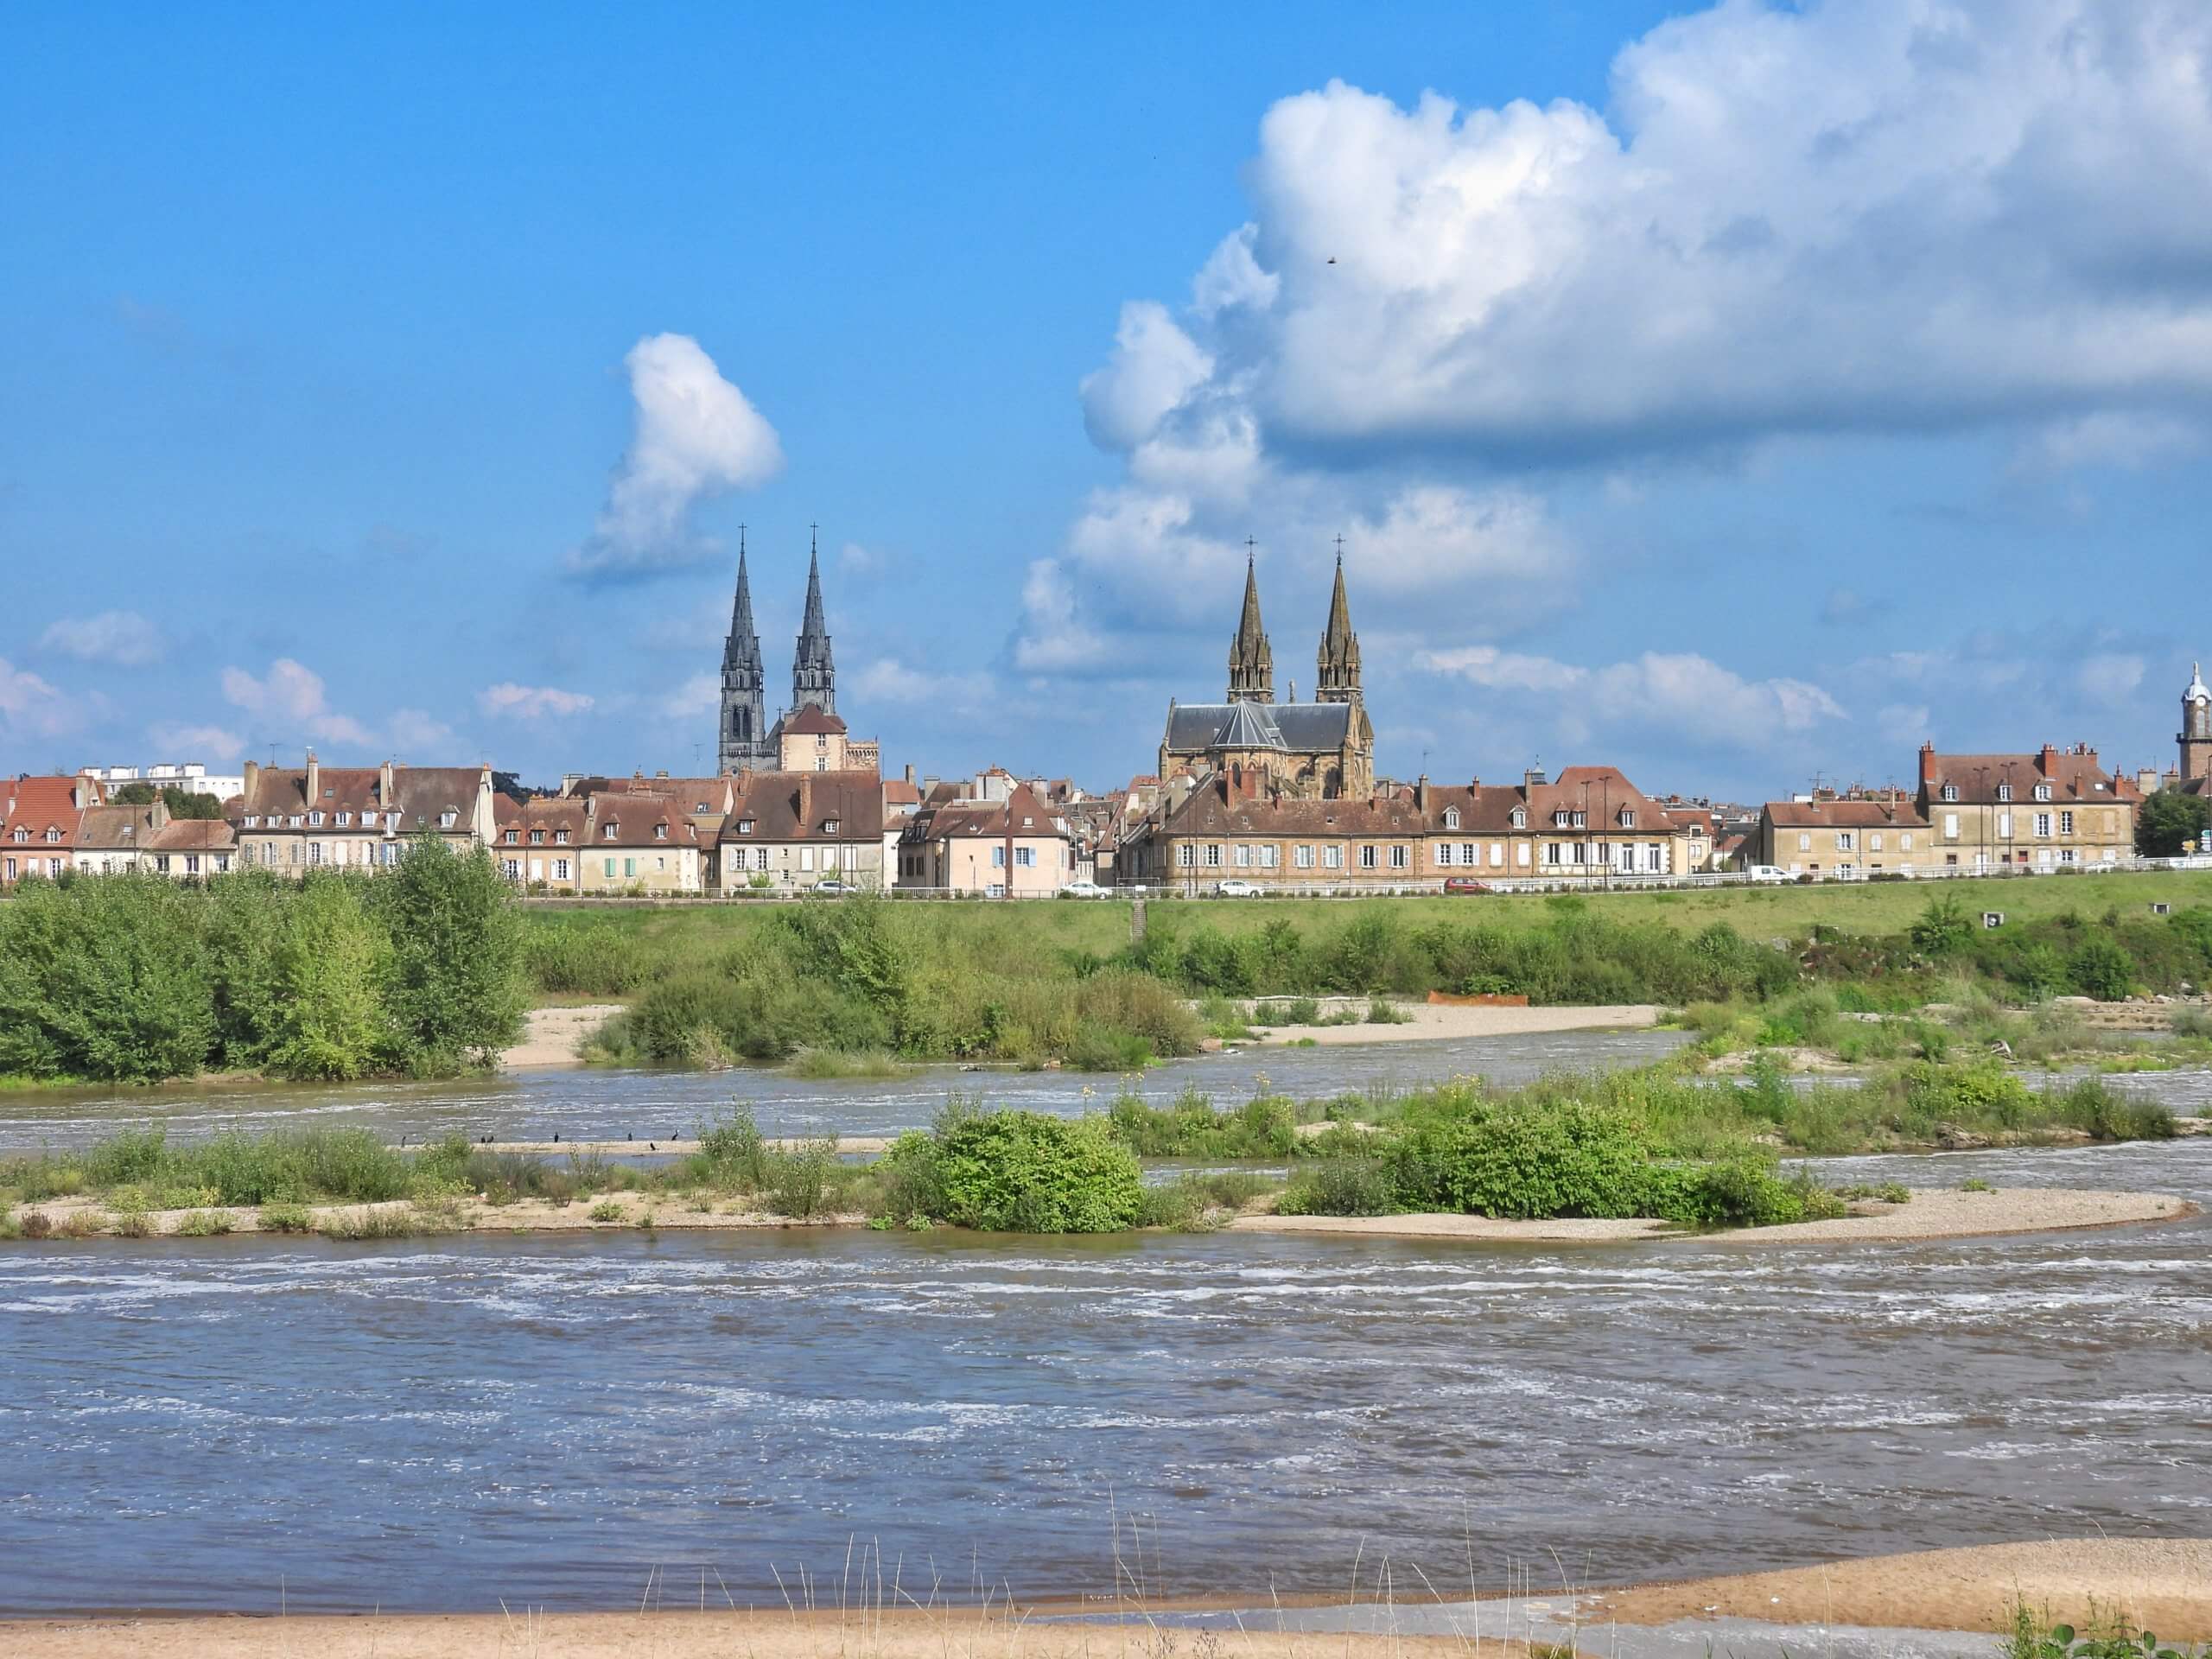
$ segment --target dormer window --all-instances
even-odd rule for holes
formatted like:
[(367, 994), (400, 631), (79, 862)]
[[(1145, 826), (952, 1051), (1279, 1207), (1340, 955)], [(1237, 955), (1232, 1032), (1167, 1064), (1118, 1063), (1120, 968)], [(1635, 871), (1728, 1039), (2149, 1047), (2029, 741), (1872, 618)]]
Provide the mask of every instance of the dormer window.
[(257, 815), (246, 815), (244, 819), (244, 825), (248, 829), (258, 827), (259, 819)]
[(2052, 786), (2047, 783), (2036, 785), (2034, 792), (2035, 798), (2037, 801), (2050, 801), (2053, 797)]
[(385, 827), (388, 830), (397, 830), (401, 822), (401, 815), (396, 810), (385, 814)]
[(2012, 788), (2009, 783), (1999, 783), (1996, 789), (1996, 798), (1999, 803), (2009, 802), (2012, 799)]
[(513, 845), (518, 842), (518, 832), (511, 829), (504, 832), (503, 839), (505, 844)]
[(352, 827), (353, 817), (351, 811), (339, 811), (335, 817), (336, 826), (341, 828)]
[(44, 834), (44, 840), (48, 843), (58, 843), (61, 838), (60, 833), (58, 828), (48, 826)]
[(440, 813), (439, 823), (441, 829), (452, 829), (455, 823), (458, 814), (451, 810)]
[(324, 821), (324, 814), (319, 810), (311, 812), (308, 815), (310, 827), (321, 827)]
[(22, 827), (18, 827), (12, 831), (12, 840), (18, 843), (27, 842), (29, 838), (29, 831)]
[(754, 831), (754, 820), (748, 818), (744, 818), (738, 821), (737, 830), (740, 836), (751, 836)]
[(617, 838), (619, 825), (616, 822), (609, 822), (603, 828), (603, 839), (611, 842)]
[(569, 831), (565, 829), (556, 829), (555, 832), (555, 845), (565, 845), (569, 843)]
[(1618, 821), (1621, 827), (1627, 829), (1634, 829), (1636, 823), (1636, 814), (1632, 809), (1624, 807), (1618, 816)]
[(1941, 790), (1941, 798), (1947, 802), (1956, 802), (1960, 797), (1955, 785), (1945, 784)]
[(667, 837), (668, 827), (665, 822), (653, 825), (653, 838), (658, 841), (664, 841)]
[(823, 826), (823, 834), (834, 836), (839, 833), (840, 821), (835, 817), (825, 821)]
[(1446, 829), (1455, 830), (1459, 829), (1460, 824), (1460, 816), (1456, 807), (1447, 809), (1444, 815), (1444, 824)]
[(543, 845), (544, 842), (544, 831), (541, 829), (532, 829), (530, 833), (530, 845)]
[(1515, 807), (1510, 816), (1510, 825), (1515, 829), (1524, 829), (1527, 825), (1527, 813), (1525, 808)]
[(302, 814), (291, 814), (287, 817), (287, 826), (290, 828), (302, 828), (305, 821)]

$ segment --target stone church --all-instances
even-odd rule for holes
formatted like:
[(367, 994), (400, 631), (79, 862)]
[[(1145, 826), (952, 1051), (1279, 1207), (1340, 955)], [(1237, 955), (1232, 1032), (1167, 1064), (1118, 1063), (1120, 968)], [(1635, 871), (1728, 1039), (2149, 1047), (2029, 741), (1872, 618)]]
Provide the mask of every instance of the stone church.
[(1171, 703), (1158, 763), (1160, 779), (1235, 770), (1271, 791), (1288, 798), (1367, 798), (1374, 791), (1373, 730), (1363, 704), (1358, 642), (1351, 625), (1340, 553), (1327, 620), (1319, 650), (1313, 701), (1289, 702), (1277, 702), (1271, 647), (1262, 622), (1255, 563), (1249, 557), (1242, 617), (1230, 652), (1226, 701), (1219, 703)]
[[(786, 735), (804, 736), (810, 747), (826, 748), (834, 736), (838, 763), (833, 769), (879, 764), (874, 742), (846, 740), (844, 722), (836, 716), (834, 662), (825, 615), (818, 566), (818, 543), (811, 550), (802, 626), (795, 646), (791, 702), (771, 724), (766, 716), (764, 665), (750, 599), (747, 557), (742, 534), (731, 625), (722, 659), (721, 709), (717, 743), (718, 769), (723, 774), (797, 769), (786, 759)], [(798, 722), (807, 725), (804, 734), (791, 730)], [(801, 721), (804, 710), (819, 711)]]

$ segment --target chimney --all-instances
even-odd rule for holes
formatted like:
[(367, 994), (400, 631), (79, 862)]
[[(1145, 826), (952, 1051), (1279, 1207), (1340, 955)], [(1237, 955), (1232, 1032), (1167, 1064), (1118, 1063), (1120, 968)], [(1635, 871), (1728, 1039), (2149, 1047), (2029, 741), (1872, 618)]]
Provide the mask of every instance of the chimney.
[(310, 810), (320, 798), (320, 772), (319, 763), (313, 749), (308, 748), (305, 757), (306, 763), (304, 784), (305, 798)]
[(388, 811), (392, 810), (394, 793), (394, 769), (392, 761), (388, 759), (380, 766), (378, 783), (378, 810)]
[(2055, 771), (2055, 763), (2060, 753), (2055, 747), (2046, 741), (2041, 749), (2038, 760), (2039, 770), (2048, 777)]
[(903, 781), (910, 786), (914, 785), (916, 781), (914, 766), (911, 763), (907, 763), (903, 768)]
[(1425, 816), (1428, 811), (1430, 807), (1430, 786), (1428, 776), (1425, 772), (1418, 776), (1414, 793), (1416, 809)]
[(1530, 768), (1524, 772), (1524, 787), (1531, 789), (1547, 785), (1548, 776), (1541, 768)]
[(1919, 752), (1919, 785), (1923, 792), (1933, 791), (1936, 782), (1936, 757), (1932, 741), (1924, 741)]
[(253, 810), (259, 770), (257, 761), (248, 759), (244, 762), (242, 771), (242, 793), (244, 810)]

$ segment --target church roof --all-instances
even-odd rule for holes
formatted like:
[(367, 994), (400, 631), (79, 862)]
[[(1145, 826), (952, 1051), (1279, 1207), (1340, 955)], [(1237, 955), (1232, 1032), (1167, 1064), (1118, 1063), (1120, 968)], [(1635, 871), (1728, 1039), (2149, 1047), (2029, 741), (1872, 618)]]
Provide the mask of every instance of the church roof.
[(1230, 717), (1214, 739), (1214, 747), (1236, 750), (1284, 747), (1283, 737), (1274, 721), (1268, 717), (1268, 705), (1242, 701), (1233, 704)]
[(2212, 702), (2212, 690), (2209, 690), (2203, 681), (2201, 671), (2201, 664), (2192, 664), (2192, 682), (2184, 692), (2185, 700), (2196, 702)]
[[(1166, 747), (1173, 753), (1191, 753), (1210, 748), (1277, 747), (1294, 752), (1317, 753), (1340, 749), (1351, 735), (1353, 709), (1345, 703), (1245, 703), (1176, 704), (1171, 710), (1166, 734)], [(1247, 711), (1273, 729), (1273, 742), (1236, 743), (1227, 734), (1239, 713)]]

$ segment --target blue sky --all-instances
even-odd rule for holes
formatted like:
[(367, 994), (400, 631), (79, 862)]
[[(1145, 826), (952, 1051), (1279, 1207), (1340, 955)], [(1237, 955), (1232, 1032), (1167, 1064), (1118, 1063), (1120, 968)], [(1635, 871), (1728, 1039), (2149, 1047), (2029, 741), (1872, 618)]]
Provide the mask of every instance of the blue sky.
[(342, 21), (278, 8), (10, 8), (0, 25), (0, 765), (14, 770), (317, 748), (334, 760), (478, 759), (543, 779), (566, 769), (689, 768), (713, 748), (710, 690), (743, 522), (772, 684), (787, 672), (811, 522), (819, 520), (842, 711), (897, 764), (947, 774), (995, 763), (1109, 783), (1151, 768), (1166, 698), (1217, 698), (1250, 535), (1280, 678), (1309, 689), (1335, 537), (1343, 536), (1384, 773), (1505, 778), (1531, 762), (1615, 761), (1646, 786), (1762, 798), (1826, 778), (1910, 779), (1913, 751), (2093, 741), (2110, 760), (2165, 764), (2190, 658), (2212, 652), (2204, 579), (2212, 505), (2212, 20), (2194, 3), (1867, 0), (1853, 6), (999, 9), (890, 17), (868, 8), (392, 8)]

